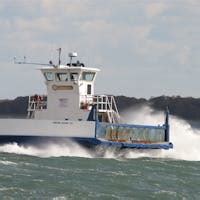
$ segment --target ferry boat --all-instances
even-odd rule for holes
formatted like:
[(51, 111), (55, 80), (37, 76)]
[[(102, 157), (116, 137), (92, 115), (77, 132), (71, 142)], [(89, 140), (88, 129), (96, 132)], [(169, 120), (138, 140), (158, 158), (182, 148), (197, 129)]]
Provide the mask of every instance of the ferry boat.
[(20, 62), (15, 61), (16, 64), (30, 64), (43, 66), (39, 69), (44, 77), (47, 90), (47, 95), (34, 95), (29, 97), (28, 106), (28, 114), (26, 119), (0, 119), (0, 144), (15, 143), (22, 145), (39, 145), (51, 142), (56, 143), (68, 141), (74, 141), (86, 147), (90, 147), (103, 146), (108, 147), (112, 146), (121, 149), (127, 148), (140, 149), (168, 149), (173, 148), (173, 144), (169, 140), (169, 113), (167, 110), (164, 125), (139, 125), (122, 123), (120, 117), (114, 96), (106, 95), (94, 95), (94, 84), (97, 74), (100, 70), (97, 68), (91, 68), (78, 61), (73, 62), (73, 58), (77, 57), (77, 53), (69, 53), (70, 62), (64, 65), (60, 62), (61, 49), (59, 49), (59, 55), (58, 64), (55, 66), (51, 60), (48, 64), (32, 63), (24, 61)]

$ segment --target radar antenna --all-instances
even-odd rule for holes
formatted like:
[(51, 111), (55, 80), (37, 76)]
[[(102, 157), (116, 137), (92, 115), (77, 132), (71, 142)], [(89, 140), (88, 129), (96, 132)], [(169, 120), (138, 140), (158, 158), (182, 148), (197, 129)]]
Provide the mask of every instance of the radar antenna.
[(72, 59), (73, 57), (77, 57), (77, 53), (75, 52), (71, 52), (67, 55), (70, 57), (70, 68), (72, 64)]

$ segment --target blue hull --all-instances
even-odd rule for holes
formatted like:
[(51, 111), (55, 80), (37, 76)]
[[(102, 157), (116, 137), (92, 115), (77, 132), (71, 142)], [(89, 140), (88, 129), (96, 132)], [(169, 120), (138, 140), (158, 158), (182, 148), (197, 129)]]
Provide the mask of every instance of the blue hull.
[(60, 144), (64, 144), (70, 141), (73, 141), (85, 147), (89, 148), (93, 148), (97, 146), (109, 147), (113, 147), (121, 149), (168, 149), (173, 148), (173, 144), (169, 142), (161, 143), (148, 144), (140, 143), (130, 143), (122, 142), (104, 141), (94, 138), (69, 138), (57, 137), (29, 136), (0, 136), (0, 143), (1, 145), (11, 143), (17, 143), (18, 145), (29, 146), (43, 146), (46, 144), (51, 143)]

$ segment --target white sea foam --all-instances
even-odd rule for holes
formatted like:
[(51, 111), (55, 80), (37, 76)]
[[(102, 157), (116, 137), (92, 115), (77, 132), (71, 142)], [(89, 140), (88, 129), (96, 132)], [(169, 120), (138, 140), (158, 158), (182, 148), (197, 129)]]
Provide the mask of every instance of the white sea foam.
[(54, 197), (53, 200), (66, 200), (67, 198), (63, 196), (57, 196), (59, 197)]
[(0, 164), (7, 165), (17, 165), (17, 163), (9, 161), (4, 160), (0, 160)]
[(12, 153), (19, 154), (35, 156), (42, 157), (59, 157), (63, 156), (82, 157), (88, 157), (88, 158), (92, 157), (89, 152), (85, 149), (81, 147), (78, 144), (71, 142), (67, 144), (51, 144), (49, 143), (39, 147), (29, 146), (19, 146), (17, 143), (7, 144), (0, 146), (0, 152)]
[[(194, 129), (185, 121), (172, 116), (170, 118), (170, 140), (173, 144), (174, 148), (170, 150), (145, 150), (147, 151), (129, 150), (118, 151), (112, 148), (106, 149), (98, 148), (96, 154), (87, 150), (75, 143), (71, 142), (67, 144), (45, 144), (42, 147), (38, 148), (30, 146), (28, 147), (20, 146), (15, 143), (13, 144), (7, 144), (0, 147), (0, 152), (3, 152), (19, 154), (29, 155), (41, 157), (58, 157), (63, 156), (84, 157), (91, 158), (100, 156), (104, 158), (116, 158), (114, 159), (126, 158), (130, 159), (143, 157), (166, 158), (184, 160), (196, 161), (200, 161), (200, 130)], [(144, 107), (139, 110), (133, 110), (123, 113), (124, 118), (128, 123), (141, 124), (155, 124), (155, 125), (164, 123), (164, 117), (163, 113), (154, 111), (148, 107)]]
[[(132, 151), (128, 151), (125, 155), (125, 157), (129, 158), (148, 157), (171, 158), (176, 159), (196, 161), (200, 161), (200, 130), (195, 129), (191, 127), (191, 125), (187, 122), (183, 120), (176, 118), (178, 117), (171, 116), (170, 119), (170, 141), (174, 144), (174, 148), (170, 150), (159, 150), (142, 152)], [(150, 124), (162, 124), (163, 121), (164, 123), (164, 117), (163, 113), (154, 111), (148, 107), (144, 107), (135, 113), (133, 109), (131, 114), (130, 110), (128, 113), (124, 113), (124, 115), (126, 119), (129, 123)]]

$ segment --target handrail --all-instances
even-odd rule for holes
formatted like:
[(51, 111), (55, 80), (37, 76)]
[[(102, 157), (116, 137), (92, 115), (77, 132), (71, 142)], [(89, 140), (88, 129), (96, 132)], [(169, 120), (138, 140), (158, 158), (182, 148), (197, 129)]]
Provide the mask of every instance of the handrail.
[(114, 123), (119, 122), (120, 118), (120, 116), (117, 107), (114, 97), (115, 96), (109, 95), (95, 95), (91, 96), (83, 95), (85, 96), (81, 96), (81, 99), (86, 103), (90, 105), (92, 105), (96, 104), (97, 106), (97, 110), (100, 112), (106, 112), (110, 123)]
[(46, 100), (44, 95), (36, 95), (38, 96), (34, 95), (36, 96), (29, 96), (28, 105), (28, 110), (27, 108), (28, 113), (27, 117), (30, 118), (34, 117), (36, 109), (38, 111), (45, 109), (46, 109), (47, 104), (47, 100)]

